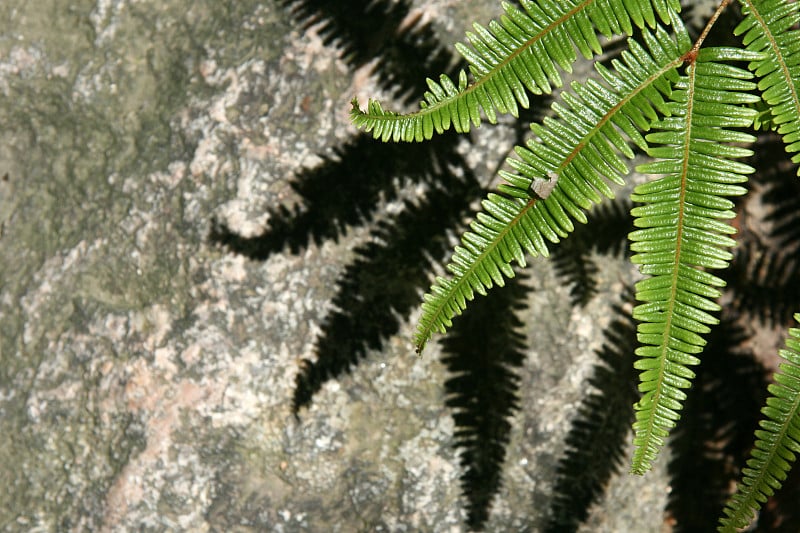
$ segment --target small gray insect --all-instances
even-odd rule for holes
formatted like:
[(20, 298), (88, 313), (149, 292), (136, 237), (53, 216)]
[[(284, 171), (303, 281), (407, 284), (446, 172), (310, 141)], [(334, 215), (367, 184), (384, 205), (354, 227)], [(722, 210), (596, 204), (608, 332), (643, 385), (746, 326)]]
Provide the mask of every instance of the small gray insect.
[(535, 178), (532, 182), (529, 188), (529, 192), (535, 197), (541, 199), (546, 199), (552, 192), (556, 186), (558, 181), (558, 173), (551, 171), (547, 173), (547, 178)]

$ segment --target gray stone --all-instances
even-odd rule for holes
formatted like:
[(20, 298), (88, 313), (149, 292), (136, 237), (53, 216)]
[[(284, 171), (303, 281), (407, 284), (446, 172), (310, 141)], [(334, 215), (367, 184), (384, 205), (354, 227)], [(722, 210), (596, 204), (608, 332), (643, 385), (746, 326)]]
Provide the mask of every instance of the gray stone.
[[(0, 263), (0, 481), (0, 528), (9, 531), (463, 531), (464, 515), (451, 414), (444, 406), (443, 385), (446, 375), (434, 344), (420, 360), (412, 355), (413, 320), (348, 375), (327, 383), (298, 421), (291, 413), (291, 399), (300, 360), (314, 357), (315, 339), (330, 308), (336, 281), (369, 228), (351, 227), (342, 239), (311, 246), (296, 255), (287, 250), (259, 263), (233, 255), (207, 242), (212, 218), (250, 236), (268, 227), (267, 207), (297, 203), (288, 179), (355, 133), (348, 123), (349, 99), (382, 94), (366, 68), (354, 73), (312, 30), (305, 32), (271, 1), (14, 0), (0, 4), (0, 176)], [(618, 264), (603, 281), (602, 294), (585, 312), (574, 311), (547, 264), (535, 262), (527, 333), (532, 347), (522, 371), (522, 409), (514, 419), (504, 476), (487, 531), (538, 530), (545, 519), (556, 464), (613, 298), (629, 268)], [(643, 479), (621, 475), (587, 527), (592, 531), (659, 531), (667, 490), (660, 470)], [(461, 2), (418, 2), (446, 39), (462, 36), (471, 16)], [(477, 166), (501, 160), (511, 134), (502, 126), (478, 131), (474, 144), (492, 155), (470, 154)], [(474, 19), (485, 21), (499, 6), (482, 0)]]

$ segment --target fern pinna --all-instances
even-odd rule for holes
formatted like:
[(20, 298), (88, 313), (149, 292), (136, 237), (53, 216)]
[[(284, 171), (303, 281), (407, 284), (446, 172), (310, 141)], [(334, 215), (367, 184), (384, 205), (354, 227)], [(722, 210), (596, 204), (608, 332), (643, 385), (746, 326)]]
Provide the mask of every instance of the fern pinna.
[[(770, 395), (762, 412), (767, 417), (759, 423), (762, 429), (756, 431), (756, 444), (747, 463), (748, 467), (743, 470), (743, 478), (736, 492), (728, 503), (722, 523), (725, 528), (746, 527), (761, 504), (779, 488), (795, 458), (795, 453), (800, 453), (800, 328), (790, 328), (785, 348), (779, 352), (783, 361), (775, 378), (775, 383), (768, 387)], [(796, 314), (794, 318), (800, 323), (800, 314)]]
[(733, 218), (733, 203), (725, 197), (743, 195), (746, 191), (741, 185), (753, 168), (730, 159), (751, 155), (751, 150), (720, 143), (721, 140), (752, 141), (752, 136), (728, 128), (746, 126), (752, 121), (756, 111), (739, 104), (754, 103), (759, 97), (746, 92), (755, 88), (749, 71), (712, 61), (730, 55), (727, 49), (704, 49), (673, 88), (671, 116), (652, 124), (656, 131), (646, 136), (647, 142), (663, 144), (648, 149), (649, 155), (663, 159), (637, 167), (640, 172), (664, 176), (636, 187), (632, 200), (646, 204), (632, 210), (635, 225), (640, 228), (629, 235), (635, 255), (631, 258), (648, 277), (637, 283), (636, 299), (643, 303), (634, 309), (634, 317), (641, 321), (638, 329), (641, 346), (635, 352), (641, 357), (634, 366), (642, 371), (640, 390), (645, 394), (637, 405), (635, 448), (632, 471), (644, 474), (676, 420), (691, 379), (694, 375), (688, 366), (697, 364), (705, 342), (703, 337), (718, 320), (709, 313), (720, 309), (713, 299), (718, 298), (723, 281), (706, 270), (727, 268), (732, 255), (727, 249), (736, 244), (729, 236), (736, 231), (721, 220)]
[[(590, 60), (602, 52), (599, 36), (628, 35), (628, 48), (607, 67), (595, 62), (596, 76), (561, 91), (553, 103), (551, 116), (531, 125), (533, 136), (509, 158), (497, 192), (488, 194), (447, 267), (452, 276), (437, 278), (424, 300), (415, 342), (420, 352), (435, 331), (444, 332), (472, 298), (514, 276), (513, 261), (524, 267), (527, 256), (548, 255), (548, 247), (568, 237), (576, 222), (587, 223), (586, 211), (615, 193), (610, 185), (624, 185), (629, 170), (624, 158), (631, 159), (638, 148), (653, 159), (636, 170), (655, 177), (635, 189), (631, 199), (639, 205), (631, 210), (637, 229), (630, 234), (632, 258), (645, 278), (637, 284), (638, 359), (641, 399), (637, 402), (632, 472), (642, 474), (648, 470), (678, 419), (694, 374), (690, 367), (699, 363), (709, 330), (716, 323), (723, 280), (709, 271), (727, 268), (736, 230), (725, 221), (734, 217), (732, 197), (741, 195), (752, 168), (738, 160), (753, 153), (745, 146), (755, 139), (743, 129), (756, 126), (777, 130), (790, 154), (800, 151), (800, 43), (798, 2), (741, 0), (742, 21), (733, 32), (742, 39), (742, 47), (703, 47), (707, 34), (731, 1), (722, 1), (699, 37), (692, 41), (679, 16), (680, 4), (673, 0), (520, 0), (520, 8), (503, 3), (504, 16), (485, 27), (477, 24), (458, 49), (470, 65), (455, 82), (443, 74), (438, 82), (431, 80), (418, 112), (395, 114), (371, 99), (365, 111), (353, 100), (352, 122), (382, 141), (421, 141), (451, 128), (464, 133), (485, 119), (495, 123), (498, 112), (513, 114), (530, 103), (527, 94), (549, 93), (563, 84), (559, 71), (570, 71), (579, 54)], [(740, 491), (730, 502), (722, 528), (742, 525), (780, 482), (798, 448), (794, 420), (797, 406), (786, 398), (800, 391), (794, 367), (786, 366), (772, 403), (764, 410), (770, 419), (756, 435), (756, 450)], [(776, 445), (774, 453), (759, 452)]]

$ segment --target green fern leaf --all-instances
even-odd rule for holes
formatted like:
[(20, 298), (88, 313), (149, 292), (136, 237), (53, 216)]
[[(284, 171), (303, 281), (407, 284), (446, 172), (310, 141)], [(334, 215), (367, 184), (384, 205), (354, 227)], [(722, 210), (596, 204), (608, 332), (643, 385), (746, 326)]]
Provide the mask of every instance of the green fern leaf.
[[(735, 493), (729, 500), (724, 511), (725, 517), (720, 520), (719, 531), (734, 531), (738, 528), (746, 527), (762, 504), (781, 486), (795, 458), (795, 454), (800, 452), (800, 328), (791, 328), (785, 344), (786, 348), (779, 351), (783, 361), (774, 377), (775, 383), (768, 387), (770, 395), (762, 412), (766, 418), (759, 423), (761, 429), (755, 432), (756, 441), (746, 468), (743, 469), (743, 478)], [(800, 322), (800, 314), (794, 314), (794, 320)]]
[(649, 469), (670, 429), (674, 426), (694, 373), (688, 368), (699, 363), (698, 355), (705, 344), (703, 337), (718, 320), (709, 313), (720, 310), (714, 301), (725, 282), (706, 270), (726, 268), (733, 255), (727, 250), (736, 243), (728, 236), (736, 231), (721, 220), (733, 218), (733, 203), (726, 198), (743, 194), (747, 191), (740, 185), (754, 169), (733, 159), (750, 155), (752, 151), (722, 142), (751, 142), (755, 137), (729, 128), (749, 127), (757, 111), (747, 106), (759, 98), (747, 92), (755, 89), (751, 72), (714, 61), (722, 59), (752, 59), (755, 55), (732, 49), (703, 49), (673, 91), (672, 115), (654, 126), (657, 131), (646, 136), (648, 142), (661, 145), (650, 149), (649, 154), (658, 160), (638, 167), (639, 172), (663, 175), (635, 189), (632, 200), (645, 204), (633, 209), (634, 225), (640, 229), (630, 234), (633, 261), (648, 278), (638, 283), (636, 297), (642, 303), (634, 309), (634, 317), (640, 321), (638, 336), (642, 346), (635, 352), (640, 357), (634, 366), (641, 371), (639, 389), (644, 395), (637, 405), (632, 472), (642, 474)]
[(656, 15), (667, 25), (681, 8), (678, 0), (656, 0), (632, 2), (625, 0), (521, 0), (522, 9), (503, 2), (504, 16), (484, 27), (476, 23), (467, 35), (469, 46), (460, 43), (456, 48), (467, 60), (474, 83), (469, 84), (466, 71), (460, 71), (457, 85), (446, 75), (441, 76), (439, 82), (427, 79), (428, 88), (417, 112), (405, 115), (385, 110), (378, 101), (369, 100), (366, 111), (361, 111), (357, 98), (352, 101), (351, 122), (382, 141), (418, 141), (431, 138), (434, 132), (441, 133), (453, 126), (457, 132), (468, 132), (472, 123), (477, 127), (481, 122), (481, 110), (492, 124), (496, 121), (497, 112), (518, 116), (518, 106), (529, 107), (528, 92), (535, 94), (548, 93), (563, 84), (558, 69), (569, 72), (572, 64), (577, 58), (576, 50), (588, 59), (601, 52), (597, 32), (607, 37), (623, 33), (631, 35), (634, 27), (656, 26)]
[[(748, 50), (765, 53), (760, 59), (749, 64), (749, 69), (760, 78), (758, 86), (764, 100), (772, 111), (771, 125), (776, 126), (786, 145), (786, 149), (788, 153), (800, 152), (800, 89), (798, 85), (800, 78), (800, 30), (795, 29), (800, 22), (800, 10), (797, 3), (780, 0), (759, 1), (755, 0), (742, 0), (743, 9), (747, 16), (734, 30), (735, 35), (742, 35), (743, 42)], [(792, 161), (800, 164), (800, 153), (792, 156)]]
[[(678, 78), (676, 67), (682, 63), (681, 57), (690, 46), (688, 37), (677, 17), (672, 26), (679, 29), (677, 43), (659, 26), (654, 33), (642, 32), (647, 49), (631, 39), (630, 48), (612, 63), (613, 71), (597, 64), (596, 69), (605, 82), (572, 83), (572, 92), (565, 92), (553, 106), (557, 118), (545, 118), (543, 123), (531, 125), (537, 138), (516, 149), (517, 158), (508, 158), (508, 164), (515, 172), (500, 171), (505, 183), (498, 188), (502, 194), (490, 194), (482, 203), (483, 209), (465, 233), (448, 266), (453, 278), (438, 277), (426, 296), (415, 339), (419, 352), (434, 332), (444, 332), (455, 315), (460, 314), (476, 291), (482, 295), (495, 284), (504, 285), (504, 278), (513, 276), (512, 261), (524, 266), (526, 254), (548, 256), (546, 241), (557, 242), (573, 230), (573, 219), (586, 223), (585, 212), (604, 197), (612, 198), (614, 194), (605, 179), (621, 185), (628, 170), (620, 156), (634, 157), (630, 142), (646, 149), (646, 142), (638, 130), (646, 130), (658, 116), (669, 113), (669, 107), (663, 97), (671, 92), (670, 80)], [(539, 183), (548, 183), (543, 194), (535, 192)]]

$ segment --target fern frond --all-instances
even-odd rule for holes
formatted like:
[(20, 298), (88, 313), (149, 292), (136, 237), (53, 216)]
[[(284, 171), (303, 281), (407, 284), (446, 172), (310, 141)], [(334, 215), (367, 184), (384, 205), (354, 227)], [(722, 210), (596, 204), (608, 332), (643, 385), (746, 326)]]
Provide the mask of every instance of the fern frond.
[[(508, 164), (515, 172), (499, 172), (506, 182), (498, 187), (503, 195), (491, 193), (482, 203), (483, 209), (464, 234), (448, 266), (454, 277), (447, 279), (439, 277), (426, 295), (416, 337), (419, 352), (433, 333), (445, 330), (477, 292), (483, 294), (495, 284), (503, 285), (505, 277), (513, 277), (512, 260), (524, 267), (526, 254), (548, 256), (546, 241), (557, 242), (574, 230), (573, 219), (586, 224), (585, 211), (601, 201), (601, 194), (609, 198), (614, 196), (605, 179), (621, 185), (628, 170), (620, 155), (633, 157), (632, 143), (644, 149), (647, 145), (639, 130), (646, 130), (659, 115), (670, 113), (663, 96), (671, 92), (670, 79), (677, 79), (676, 67), (682, 63), (681, 56), (691, 45), (685, 31), (677, 31), (677, 42), (672, 40), (663, 28), (658, 27), (654, 33), (642, 33), (648, 49), (630, 39), (630, 49), (612, 62), (614, 72), (597, 63), (596, 68), (606, 84), (593, 81), (572, 84), (573, 92), (565, 92), (552, 107), (558, 118), (545, 118), (542, 124), (531, 125), (538, 138), (515, 150), (520, 159), (508, 158)], [(542, 181), (548, 184), (552, 191), (536, 193), (530, 190)], [(683, 29), (676, 16), (672, 26)]]
[[(800, 452), (800, 328), (789, 328), (789, 336), (785, 342), (785, 349), (778, 351), (783, 361), (774, 377), (775, 383), (768, 387), (770, 395), (762, 412), (766, 418), (759, 423), (761, 429), (755, 431), (756, 441), (746, 468), (743, 469), (743, 478), (736, 491), (727, 504), (724, 512), (726, 516), (720, 520), (719, 531), (733, 531), (737, 528), (746, 527), (762, 504), (781, 486), (795, 458), (795, 454)], [(800, 322), (800, 314), (794, 314), (794, 320)]]
[(649, 154), (659, 160), (639, 167), (638, 171), (662, 176), (635, 189), (632, 200), (645, 204), (633, 209), (634, 225), (640, 229), (630, 233), (632, 260), (648, 278), (636, 284), (636, 299), (642, 303), (634, 309), (634, 317), (640, 321), (636, 368), (641, 371), (639, 389), (644, 394), (637, 406), (632, 473), (642, 474), (649, 469), (670, 430), (675, 424), (694, 373), (688, 367), (699, 363), (697, 356), (707, 342), (702, 338), (718, 320), (709, 313), (720, 309), (713, 299), (719, 297), (724, 281), (706, 270), (726, 268), (733, 255), (727, 249), (736, 244), (728, 235), (736, 230), (720, 220), (734, 218), (733, 203), (725, 197), (743, 195), (747, 190), (740, 185), (754, 169), (733, 159), (751, 155), (751, 150), (729, 145), (725, 142), (753, 142), (753, 136), (731, 129), (751, 125), (756, 111), (746, 106), (759, 97), (745, 92), (755, 90), (751, 72), (713, 61), (737, 56), (738, 51), (710, 48), (702, 50), (673, 91), (672, 115), (653, 127), (659, 131), (647, 135), (647, 141), (663, 145), (649, 149)]
[(425, 94), (419, 111), (405, 115), (386, 110), (375, 99), (368, 102), (366, 111), (362, 111), (356, 99), (352, 100), (351, 121), (358, 127), (385, 141), (418, 141), (431, 138), (434, 132), (441, 133), (453, 126), (457, 132), (468, 132), (471, 124), (477, 127), (481, 122), (481, 111), (491, 123), (496, 122), (497, 113), (518, 115), (518, 106), (529, 107), (528, 92), (535, 94), (549, 93), (563, 83), (558, 69), (569, 72), (577, 57), (576, 50), (588, 60), (602, 51), (597, 32), (609, 38), (615, 34), (632, 34), (634, 27), (656, 26), (656, 15), (668, 25), (680, 9), (678, 0), (643, 0), (635, 2), (624, 0), (567, 0), (556, 2), (548, 0), (521, 0), (522, 9), (503, 2), (504, 15), (499, 20), (490, 22), (487, 28), (476, 23), (467, 35), (468, 45), (461, 43), (456, 47), (469, 63), (469, 70), (474, 81), (468, 84), (467, 71), (461, 70), (457, 83), (444, 74), (438, 81), (427, 79), (429, 90)]
[[(800, 78), (800, 30), (795, 29), (800, 22), (800, 10), (797, 3), (783, 0), (741, 0), (746, 17), (734, 30), (735, 35), (742, 35), (743, 43), (749, 51), (766, 52), (759, 60), (750, 63), (749, 69), (761, 78), (758, 84), (763, 100), (771, 107), (772, 115), (770, 124), (777, 127), (777, 131), (782, 136), (788, 153), (800, 152), (800, 87), (797, 82)], [(800, 154), (795, 154), (791, 160), (800, 164)]]

